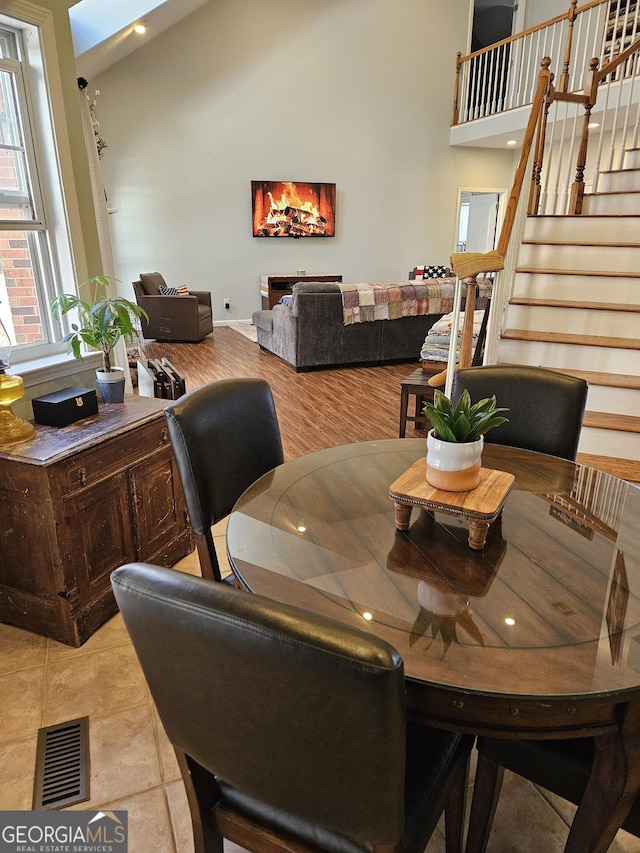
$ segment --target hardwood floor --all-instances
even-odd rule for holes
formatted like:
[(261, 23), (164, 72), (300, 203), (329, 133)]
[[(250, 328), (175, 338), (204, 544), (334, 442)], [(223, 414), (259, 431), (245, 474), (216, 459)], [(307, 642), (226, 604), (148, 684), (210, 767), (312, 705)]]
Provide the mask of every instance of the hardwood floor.
[[(263, 351), (254, 343), (229, 327), (220, 326), (200, 343), (170, 344), (143, 341), (143, 348), (148, 358), (168, 357), (185, 376), (188, 390), (210, 381), (237, 376), (256, 376), (266, 379), (272, 388), (283, 439), (285, 458), (289, 459), (327, 447), (354, 442), (398, 437), (400, 384), (419, 364), (419, 360), (383, 366), (327, 369), (298, 374), (292, 367), (274, 355)], [(577, 461), (635, 482), (640, 481), (640, 464), (605, 457), (579, 454)], [(407, 438), (417, 435), (412, 424), (407, 423)]]
[[(210, 381), (239, 376), (253, 376), (266, 379), (272, 388), (283, 440), (285, 458), (289, 459), (327, 447), (354, 442), (398, 437), (400, 382), (420, 364), (416, 354), (416, 361), (383, 366), (331, 369), (300, 373), (273, 354), (262, 351), (257, 345), (228, 327), (216, 327), (211, 335), (198, 344), (165, 344), (144, 342), (146, 357), (157, 358), (165, 356), (184, 374), (188, 390)], [(416, 434), (410, 426), (407, 432), (408, 438)]]

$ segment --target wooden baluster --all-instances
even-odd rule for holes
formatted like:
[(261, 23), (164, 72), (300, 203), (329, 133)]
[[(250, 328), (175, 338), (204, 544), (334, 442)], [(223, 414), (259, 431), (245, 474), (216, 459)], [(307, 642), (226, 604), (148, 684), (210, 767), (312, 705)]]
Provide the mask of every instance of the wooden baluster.
[(580, 145), (576, 167), (576, 173), (574, 182), (571, 187), (568, 215), (580, 215), (582, 212), (584, 192), (584, 173), (586, 165), (586, 161), (588, 142), (589, 127), (592, 105), (586, 104), (585, 109)]
[(577, 17), (577, 13), (576, 8), (577, 4), (577, 0), (571, 0), (571, 5), (567, 14), (568, 22), (568, 29), (563, 70), (559, 80), (558, 91), (563, 92), (568, 92), (569, 76), (569, 70), (571, 58), (573, 29), (575, 21)]

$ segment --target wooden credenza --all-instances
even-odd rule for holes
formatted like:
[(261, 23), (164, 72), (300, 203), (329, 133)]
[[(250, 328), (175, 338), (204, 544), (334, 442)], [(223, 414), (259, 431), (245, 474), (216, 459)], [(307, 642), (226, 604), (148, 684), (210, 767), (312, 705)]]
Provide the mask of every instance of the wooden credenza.
[(262, 310), (270, 310), (276, 304), (277, 304), (283, 295), (291, 294), (293, 285), (298, 282), (311, 282), (315, 281), (326, 282), (342, 282), (342, 275), (325, 274), (321, 275), (261, 275), (261, 288)]
[(139, 560), (169, 566), (193, 550), (193, 539), (163, 412), (166, 401), (127, 395), (123, 404), (102, 405), (97, 415), (64, 428), (36, 426), (36, 437), (23, 445), (0, 450), (0, 621), (39, 633), (73, 646), (80, 646), (102, 624), (118, 610), (110, 587), (110, 573), (125, 562)]

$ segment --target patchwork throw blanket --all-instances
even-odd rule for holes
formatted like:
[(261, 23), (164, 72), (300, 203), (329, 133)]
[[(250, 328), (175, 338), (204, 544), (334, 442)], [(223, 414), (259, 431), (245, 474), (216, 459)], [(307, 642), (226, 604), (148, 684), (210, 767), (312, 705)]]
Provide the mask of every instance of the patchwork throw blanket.
[(455, 278), (444, 279), (404, 282), (389, 284), (355, 283), (337, 283), (342, 293), (343, 311), (343, 320), (345, 325), (378, 320), (396, 319), (401, 317), (434, 314), (444, 314), (452, 311), (454, 294)]

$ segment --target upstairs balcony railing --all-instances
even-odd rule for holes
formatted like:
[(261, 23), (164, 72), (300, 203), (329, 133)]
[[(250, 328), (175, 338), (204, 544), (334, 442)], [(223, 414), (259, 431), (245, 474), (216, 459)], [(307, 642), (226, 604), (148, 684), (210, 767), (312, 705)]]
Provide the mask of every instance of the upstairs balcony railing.
[(640, 28), (638, 0), (595, 0), (578, 7), (577, 0), (571, 0), (568, 11), (552, 19), (466, 56), (457, 55), (456, 76), (452, 124), (461, 124), (531, 104), (536, 89), (540, 59), (548, 55), (563, 64), (557, 69), (556, 90), (562, 93), (574, 93), (582, 90), (584, 73), (593, 57), (599, 57), (601, 67), (612, 60), (634, 41)]

